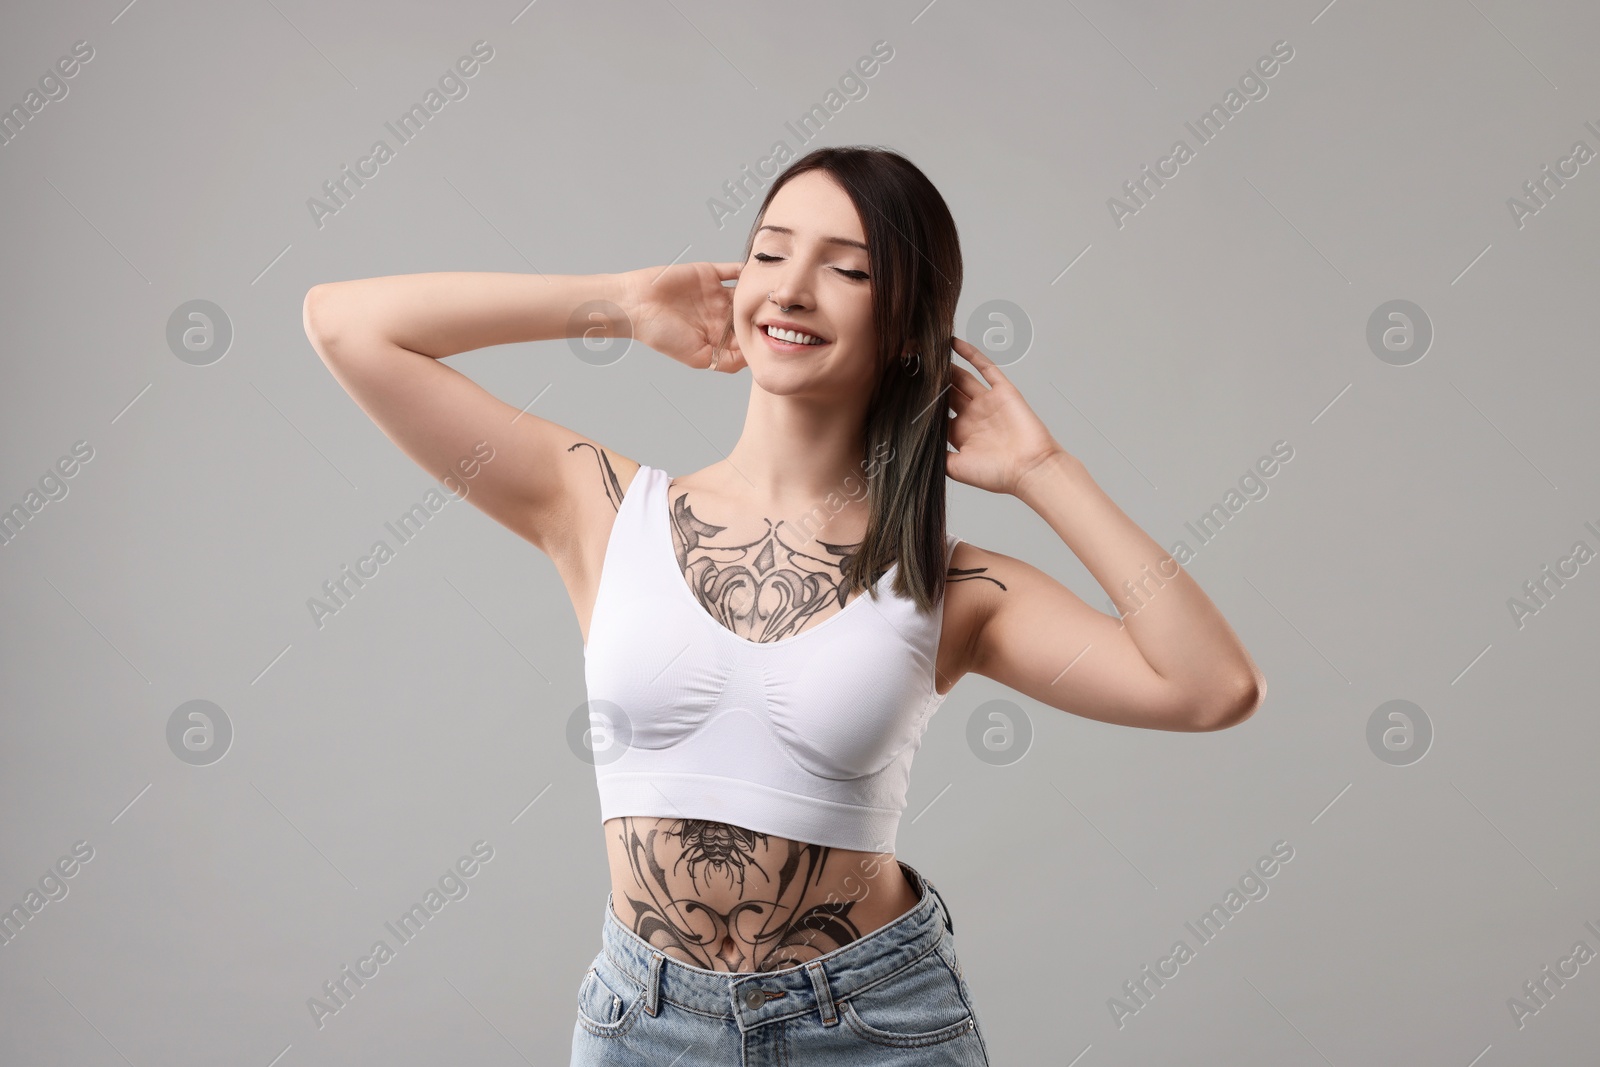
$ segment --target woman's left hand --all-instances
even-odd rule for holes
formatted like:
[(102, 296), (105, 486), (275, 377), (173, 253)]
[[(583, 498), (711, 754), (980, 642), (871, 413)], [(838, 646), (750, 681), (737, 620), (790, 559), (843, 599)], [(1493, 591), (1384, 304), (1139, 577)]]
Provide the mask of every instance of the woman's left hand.
[(1028, 405), (1017, 388), (982, 350), (959, 338), (952, 339), (955, 351), (979, 369), (982, 379), (952, 361), (948, 405), (956, 414), (949, 427), (949, 441), (959, 451), (946, 453), (946, 474), (959, 482), (998, 493), (1016, 494), (1019, 480), (1047, 459), (1067, 454)]

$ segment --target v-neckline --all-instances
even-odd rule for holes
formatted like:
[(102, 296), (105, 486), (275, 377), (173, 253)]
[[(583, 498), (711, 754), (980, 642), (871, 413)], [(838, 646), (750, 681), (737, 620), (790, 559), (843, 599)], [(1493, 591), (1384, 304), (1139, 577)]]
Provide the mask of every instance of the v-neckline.
[[(769, 648), (789, 645), (823, 629), (855, 608), (863, 601), (871, 599), (870, 592), (864, 590), (834, 614), (791, 636), (772, 642), (754, 641), (737, 633), (720, 623), (694, 596), (677, 561), (671, 526), (671, 499), (672, 477), (662, 470), (661, 490), (662, 504), (659, 513), (661, 550), (664, 554), (668, 573), (693, 612), (715, 630), (741, 645), (757, 648)], [(899, 567), (896, 560), (880, 577), (873, 587), (881, 587)]]

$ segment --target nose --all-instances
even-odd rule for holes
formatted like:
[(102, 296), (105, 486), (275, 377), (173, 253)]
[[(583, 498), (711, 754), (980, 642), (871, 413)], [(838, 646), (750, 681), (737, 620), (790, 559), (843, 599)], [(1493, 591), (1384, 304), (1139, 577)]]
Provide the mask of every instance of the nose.
[(769, 295), (769, 302), (776, 306), (779, 310), (787, 313), (802, 310), (804, 306), (798, 298), (787, 297), (780, 291), (775, 291)]
[(767, 299), (781, 308), (802, 309), (809, 307), (809, 284), (805, 279), (803, 273), (794, 269), (784, 270), (782, 277), (769, 282), (773, 287)]

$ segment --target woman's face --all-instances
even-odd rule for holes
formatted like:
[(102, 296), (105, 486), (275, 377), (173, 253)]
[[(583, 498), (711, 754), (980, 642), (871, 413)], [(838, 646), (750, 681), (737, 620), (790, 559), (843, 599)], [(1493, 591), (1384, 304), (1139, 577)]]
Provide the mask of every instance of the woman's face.
[[(863, 227), (851, 199), (826, 172), (812, 169), (783, 185), (768, 206), (735, 289), (733, 307), (736, 336), (749, 368), (763, 389), (780, 394), (854, 392), (870, 385), (875, 375), (876, 334), (872, 310), (873, 289)], [(770, 337), (767, 326), (781, 323), (822, 343), (818, 344)]]

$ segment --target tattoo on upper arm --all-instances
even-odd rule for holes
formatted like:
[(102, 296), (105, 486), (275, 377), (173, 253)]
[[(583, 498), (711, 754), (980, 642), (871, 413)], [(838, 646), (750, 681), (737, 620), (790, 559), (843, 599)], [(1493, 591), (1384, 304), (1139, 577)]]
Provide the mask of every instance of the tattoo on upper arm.
[(988, 567), (964, 568), (957, 568), (951, 567), (947, 576), (947, 582), (967, 581), (980, 579), (992, 582), (1004, 591), (1007, 587), (997, 579), (986, 574)]
[(601, 469), (600, 476), (603, 488), (614, 509), (619, 511), (623, 493), (622, 488), (606, 451), (590, 442), (582, 441), (571, 445), (566, 451), (571, 452), (581, 448), (589, 448), (594, 451)]

